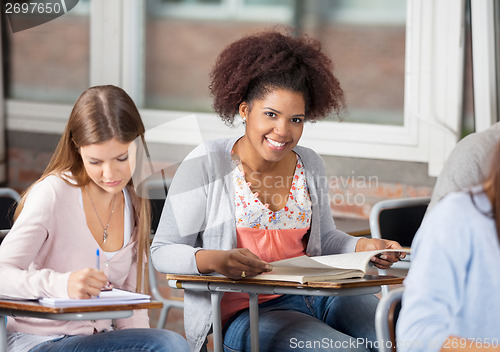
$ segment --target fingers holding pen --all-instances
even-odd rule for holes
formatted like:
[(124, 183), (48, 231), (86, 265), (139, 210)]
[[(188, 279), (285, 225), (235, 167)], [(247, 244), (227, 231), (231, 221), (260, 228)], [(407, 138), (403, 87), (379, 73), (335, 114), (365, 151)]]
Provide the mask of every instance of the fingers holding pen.
[(86, 268), (71, 273), (68, 280), (68, 297), (75, 299), (86, 299), (97, 296), (100, 294), (101, 289), (106, 285), (107, 281), (107, 277), (103, 272), (93, 268)]

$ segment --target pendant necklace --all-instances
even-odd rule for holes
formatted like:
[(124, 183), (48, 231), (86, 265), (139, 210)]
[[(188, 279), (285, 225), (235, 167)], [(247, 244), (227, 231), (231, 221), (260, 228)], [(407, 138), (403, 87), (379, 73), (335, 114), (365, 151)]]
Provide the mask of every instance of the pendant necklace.
[(107, 233), (110, 224), (110, 220), (112, 215), (114, 212), (114, 207), (116, 198), (116, 194), (114, 195), (111, 208), (111, 212), (108, 218), (108, 220), (106, 225), (105, 227), (103, 223), (101, 220), (99, 215), (97, 211), (93, 200), (89, 190), (88, 189), (86, 185), (85, 184), (85, 188), (89, 196), (92, 206), (101, 225), (103, 229), (103, 244), (107, 244), (106, 243), (108, 236), (108, 231)]

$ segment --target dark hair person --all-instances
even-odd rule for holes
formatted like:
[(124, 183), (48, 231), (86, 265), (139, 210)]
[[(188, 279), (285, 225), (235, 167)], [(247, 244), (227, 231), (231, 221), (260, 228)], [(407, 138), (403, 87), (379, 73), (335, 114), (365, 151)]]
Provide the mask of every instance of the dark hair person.
[[(144, 126), (138, 111), (131, 98), (120, 88), (109, 85), (92, 87), (83, 92), (74, 106), (63, 134), (54, 154), (41, 178), (25, 192), (15, 213), (14, 225), (0, 247), (0, 279), (10, 284), (0, 287), (0, 295), (21, 298), (58, 297), (80, 299), (95, 298), (106, 285), (133, 291), (145, 291), (147, 284), (147, 258), (150, 220), (149, 200), (139, 198), (133, 189), (132, 176), (135, 166), (134, 139), (144, 133)], [(104, 348), (108, 351), (187, 351), (187, 342), (179, 335), (167, 330), (149, 329), (149, 318), (146, 310), (138, 310), (129, 318), (116, 320), (113, 324), (111, 320), (75, 321), (58, 321), (18, 317), (8, 318), (8, 334), (9, 351), (93, 351)], [(96, 266), (96, 250), (103, 254), (99, 256), (101, 271)]]
[[(338, 81), (332, 72), (332, 61), (321, 51), (319, 42), (306, 36), (294, 37), (275, 30), (245, 37), (231, 44), (220, 54), (211, 73), (211, 89), (215, 110), (227, 124), (233, 124), (237, 114), (245, 124), (245, 134), (241, 137), (207, 142), (197, 148), (179, 168), (173, 180), (152, 247), (152, 259), (160, 272), (183, 274), (204, 274), (215, 272), (234, 279), (253, 276), (271, 270), (269, 262), (306, 254), (311, 256), (388, 248), (401, 248), (396, 242), (352, 237), (335, 228), (330, 207), (323, 160), (313, 151), (297, 145), (301, 137), (305, 122), (319, 120), (331, 112), (341, 114), (344, 108), (344, 96)], [(259, 295), (259, 314), (260, 346), (262, 351), (279, 351), (296, 350), (290, 340), (302, 341), (325, 338), (348, 344), (358, 339), (375, 340), (374, 317), (377, 300), (376, 296), (326, 297), (311, 297), (287, 295)], [(224, 328), (224, 349), (232, 351), (250, 350), (248, 295), (236, 293), (224, 293), (221, 305)], [(200, 351), (210, 328), (210, 299), (207, 293), (185, 292), (185, 330), (192, 349)], [(372, 259), (380, 267), (387, 267), (399, 259), (395, 255)], [(359, 350), (366, 350), (361, 343)]]

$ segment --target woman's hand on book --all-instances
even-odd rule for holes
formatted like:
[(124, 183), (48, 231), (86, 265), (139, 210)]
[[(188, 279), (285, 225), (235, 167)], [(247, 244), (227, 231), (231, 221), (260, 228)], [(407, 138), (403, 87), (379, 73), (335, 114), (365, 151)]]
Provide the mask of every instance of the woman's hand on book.
[(198, 270), (202, 273), (216, 272), (233, 279), (241, 279), (241, 278), (254, 276), (272, 270), (272, 266), (263, 261), (257, 256), (249, 250), (244, 248), (236, 248), (238, 249), (226, 250), (201, 250), (196, 253), (196, 259)]
[(72, 272), (69, 277), (68, 282), (68, 294), (69, 298), (76, 299), (87, 299), (100, 295), (101, 289), (107, 284), (108, 280), (106, 276), (103, 272), (93, 268), (87, 268), (78, 271)]
[[(379, 250), (384, 249), (402, 249), (401, 245), (397, 242), (388, 240), (372, 238), (372, 239), (365, 238), (361, 238), (358, 242), (355, 250), (356, 252), (365, 251)], [(386, 269), (391, 267), (393, 263), (397, 262), (401, 259), (405, 258), (406, 254), (403, 252), (389, 252), (373, 257), (371, 260), (375, 266), (381, 269)]]

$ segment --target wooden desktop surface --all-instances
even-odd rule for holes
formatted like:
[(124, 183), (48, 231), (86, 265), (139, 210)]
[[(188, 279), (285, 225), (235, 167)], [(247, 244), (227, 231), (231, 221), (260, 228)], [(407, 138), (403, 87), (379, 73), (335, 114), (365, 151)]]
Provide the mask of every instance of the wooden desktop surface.
[(340, 230), (346, 232), (352, 236), (359, 237), (369, 237), (371, 234), (369, 222), (369, 219), (348, 218), (344, 217), (334, 217), (335, 226)]
[(179, 275), (167, 274), (166, 276), (167, 280), (173, 280), (181, 282), (204, 282), (223, 283), (246, 284), (250, 284), (270, 286), (276, 286), (285, 287), (335, 289), (364, 287), (386, 285), (402, 284), (404, 277), (389, 276), (383, 275), (366, 275), (362, 278), (343, 279), (332, 281), (313, 282), (301, 284), (296, 282), (253, 279), (249, 278), (234, 280), (226, 277), (203, 275)]
[(405, 278), (401, 277), (376, 275), (366, 275), (362, 278), (343, 279), (334, 281), (314, 282), (302, 284), (296, 282), (284, 281), (261, 280), (249, 278), (235, 280), (220, 276), (198, 275), (179, 275), (167, 274), (166, 278), (179, 289), (190, 289), (210, 292), (211, 296), (214, 344), (214, 351), (218, 352), (223, 351), (222, 329), (220, 307), (220, 296), (225, 292), (249, 292), (249, 298), (251, 346), (252, 351), (259, 351), (258, 306), (258, 295), (263, 293), (304, 295), (318, 295), (322, 296), (337, 295), (372, 294), (378, 292), (380, 286), (398, 284), (402, 283)]
[(160, 302), (155, 301), (143, 303), (131, 304), (104, 305), (96, 306), (85, 306), (63, 307), (52, 307), (43, 305), (36, 301), (12, 300), (0, 300), (0, 309), (5, 310), (11, 309), (17, 311), (48, 313), (56, 314), (75, 313), (93, 312), (112, 311), (118, 311), (142, 309), (150, 309), (161, 308), (163, 304)]

